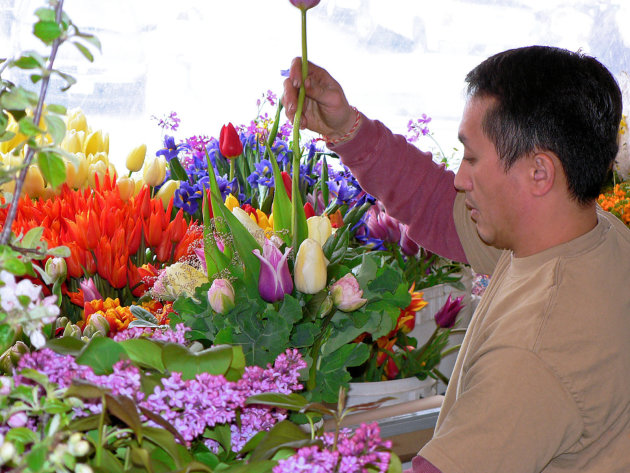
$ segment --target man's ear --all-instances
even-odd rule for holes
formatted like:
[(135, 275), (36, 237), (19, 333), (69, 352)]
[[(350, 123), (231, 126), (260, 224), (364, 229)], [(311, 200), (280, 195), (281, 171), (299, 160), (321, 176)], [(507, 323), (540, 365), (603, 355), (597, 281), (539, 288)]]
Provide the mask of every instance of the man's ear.
[(538, 152), (531, 158), (530, 177), (532, 194), (536, 196), (543, 196), (549, 192), (553, 187), (557, 177), (557, 168), (560, 164), (558, 160), (554, 158), (551, 154), (543, 152)]

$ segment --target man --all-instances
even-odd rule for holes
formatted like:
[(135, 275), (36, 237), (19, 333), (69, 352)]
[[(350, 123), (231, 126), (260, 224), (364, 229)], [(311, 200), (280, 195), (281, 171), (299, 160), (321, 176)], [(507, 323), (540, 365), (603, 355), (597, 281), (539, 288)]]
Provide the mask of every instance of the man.
[[(617, 134), (621, 116), (621, 93), (612, 75), (594, 58), (555, 48), (535, 46), (507, 51), (488, 58), (467, 75), (468, 97), (458, 134), (465, 150), (457, 175), (442, 168), (399, 136), (350, 107), (339, 84), (323, 69), (310, 64), (302, 125), (322, 134), (366, 190), (384, 202), (390, 214), (409, 224), (410, 236), (422, 246), (452, 259), (469, 262), (476, 271), (493, 275), (473, 318), (458, 357), (433, 437), (413, 460), (413, 473), (569, 472), (602, 473), (630, 472), (630, 292), (625, 288), (630, 278), (630, 231), (619, 220), (597, 207), (596, 199), (617, 153)], [(290, 119), (294, 115), (301, 78), (299, 60), (295, 60), (286, 83), (283, 101)]]

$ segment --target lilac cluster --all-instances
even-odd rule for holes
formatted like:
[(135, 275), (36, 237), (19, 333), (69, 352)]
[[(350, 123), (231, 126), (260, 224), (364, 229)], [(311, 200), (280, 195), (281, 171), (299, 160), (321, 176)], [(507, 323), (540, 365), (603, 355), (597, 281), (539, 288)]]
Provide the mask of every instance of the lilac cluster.
[(324, 433), (323, 438), (323, 448), (316, 446), (305, 447), (298, 449), (295, 455), (280, 461), (273, 469), (273, 473), (286, 473), (298, 471), (305, 471), (321, 473), (332, 473), (336, 472), (351, 473), (366, 473), (376, 471), (384, 473), (389, 469), (391, 441), (383, 441), (380, 436), (380, 430), (377, 423), (371, 424), (362, 424), (353, 434), (347, 430), (341, 431), (335, 446), (334, 433)]
[(186, 333), (192, 329), (181, 323), (176, 325), (174, 330), (168, 326), (150, 327), (131, 327), (125, 330), (119, 332), (112, 338), (116, 341), (121, 341), (136, 338), (150, 338), (156, 340), (183, 345), (187, 345)]
[(154, 116), (150, 117), (158, 122), (158, 127), (164, 130), (168, 130), (175, 131), (177, 130), (181, 121), (176, 112), (172, 111), (169, 115), (166, 115), (161, 118)]
[[(182, 379), (181, 373), (174, 372), (163, 379), (147, 397), (141, 390), (141, 370), (126, 359), (114, 364), (112, 374), (96, 375), (89, 366), (78, 365), (72, 356), (58, 354), (48, 348), (22, 356), (17, 371), (29, 368), (47, 375), (50, 381), (66, 389), (74, 379), (79, 379), (109, 389), (113, 395), (127, 396), (135, 400), (140, 406), (158, 414), (171, 423), (189, 443), (217, 424), (230, 424), (232, 435), (232, 450), (237, 452), (258, 432), (269, 429), (278, 422), (286, 418), (286, 411), (260, 405), (246, 406), (245, 401), (252, 395), (269, 392), (289, 393), (302, 389), (299, 379), (299, 372), (307, 366), (297, 350), (291, 349), (278, 356), (273, 365), (269, 364), (266, 368), (256, 367), (246, 367), (243, 375), (239, 381), (227, 381), (224, 376), (202, 373), (189, 380)], [(75, 415), (79, 417), (100, 412), (101, 408), (99, 400), (84, 403), (84, 407), (75, 409)], [(14, 383), (32, 385), (32, 381), (17, 374)], [(206, 445), (216, 450), (219, 446), (214, 440), (206, 439)], [(183, 338), (187, 328), (178, 326), (176, 332)], [(154, 424), (143, 416), (143, 421)]]

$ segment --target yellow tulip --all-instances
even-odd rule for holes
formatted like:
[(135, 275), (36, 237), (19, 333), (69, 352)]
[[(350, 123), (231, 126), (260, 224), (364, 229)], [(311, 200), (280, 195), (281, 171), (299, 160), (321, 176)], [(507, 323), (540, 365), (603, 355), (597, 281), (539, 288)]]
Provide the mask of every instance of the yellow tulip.
[(180, 181), (176, 180), (168, 180), (160, 189), (156, 194), (156, 198), (157, 197), (161, 199), (165, 209), (167, 208), (170, 202), (173, 197), (175, 192), (180, 186)]
[(109, 133), (104, 133), (106, 134), (102, 135), (102, 151), (106, 153), (107, 154), (109, 154)]
[(74, 130), (78, 132), (83, 131), (85, 134), (87, 131), (87, 120), (81, 109), (75, 109), (68, 112), (67, 123), (67, 130)]
[(38, 166), (34, 165), (30, 165), (28, 170), (24, 182), (23, 193), (31, 198), (40, 197), (44, 194), (44, 188), (45, 186), (44, 179)]
[(332, 226), (330, 220), (325, 216), (313, 216), (307, 219), (308, 233), (308, 237), (315, 240), (323, 247), (323, 246), (332, 233)]
[(146, 156), (146, 152), (147, 148), (146, 144), (142, 144), (132, 149), (127, 156), (126, 161), (126, 167), (130, 172), (134, 172), (138, 171), (142, 168)]
[(100, 130), (89, 134), (85, 140), (83, 150), (86, 156), (92, 154), (96, 155), (97, 153), (105, 151), (104, 146), (102, 131)]
[(327, 277), (327, 268), (328, 262), (323, 252), (321, 245), (314, 239), (308, 238), (301, 243), (296, 257), (294, 269), (294, 281), (296, 289), (302, 293), (311, 294), (315, 294), (326, 287)]
[(141, 179), (137, 179), (139, 180), (135, 180), (135, 183), (134, 196), (138, 194), (141, 190), (145, 184), (143, 180)]
[(233, 194), (230, 194), (226, 197), (225, 202), (225, 206), (231, 211), (236, 207), (240, 207), (238, 200)]
[(121, 199), (126, 202), (134, 195), (135, 189), (136, 184), (133, 178), (127, 177), (121, 177), (117, 179), (117, 185)]
[(152, 187), (156, 186), (160, 184), (164, 181), (166, 173), (166, 163), (164, 159), (160, 157), (155, 157), (144, 164), (143, 177), (145, 183)]
[(70, 161), (66, 161), (66, 182), (69, 187), (73, 189), (78, 189), (83, 188), (88, 176), (88, 171), (89, 165), (83, 153), (77, 153), (76, 155), (78, 163), (78, 168)]
[(95, 186), (96, 176), (98, 177), (99, 183), (102, 183), (105, 175), (108, 169), (106, 164), (102, 161), (98, 161), (93, 164), (90, 164), (88, 168), (88, 179), (89, 187), (94, 188)]
[(108, 156), (106, 153), (102, 152), (97, 152), (99, 153), (86, 155), (89, 164), (95, 164), (98, 162), (103, 162), (107, 168), (108, 164), (109, 166), (109, 161)]
[(82, 151), (82, 142), (80, 137), (78, 133), (74, 130), (68, 130), (61, 144), (61, 148), (71, 153), (78, 153)]
[(21, 142), (26, 139), (26, 136), (19, 132), (19, 126), (12, 116), (9, 112), (9, 121), (7, 127), (7, 131), (15, 133), (15, 136), (9, 140), (4, 142), (0, 142), (0, 153), (7, 153), (12, 150)]
[(256, 223), (251, 219), (248, 213), (239, 207), (235, 207), (232, 209), (232, 213), (239, 221), (249, 232), (262, 247), (266, 239), (264, 230)]

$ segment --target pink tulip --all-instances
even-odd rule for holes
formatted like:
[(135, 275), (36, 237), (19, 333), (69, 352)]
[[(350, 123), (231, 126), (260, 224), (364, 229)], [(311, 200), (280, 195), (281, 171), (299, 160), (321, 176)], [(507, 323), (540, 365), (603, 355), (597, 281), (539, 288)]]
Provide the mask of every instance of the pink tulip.
[(80, 288), (82, 289), (83, 293), (84, 302), (90, 302), (93, 300), (99, 300), (103, 299), (100, 293), (96, 287), (94, 282), (92, 278), (82, 280), (80, 283)]
[(346, 312), (357, 310), (367, 302), (367, 299), (362, 298), (363, 293), (357, 280), (353, 274), (348, 273), (337, 281), (331, 286), (331, 295), (334, 303), (339, 310)]
[(234, 301), (235, 295), (233, 287), (229, 281), (225, 279), (215, 279), (208, 291), (207, 297), (210, 305), (214, 311), (220, 314), (225, 314), (235, 307), (235, 303)]
[(435, 314), (434, 318), (437, 325), (442, 328), (452, 328), (459, 313), (464, 306), (462, 303), (463, 296), (458, 297), (454, 300), (451, 300), (451, 295), (449, 295), (443, 307)]
[(302, 10), (307, 10), (318, 5), (320, 2), (320, 0), (290, 0), (291, 4), (298, 8)]
[(261, 297), (268, 302), (275, 302), (283, 299), (285, 294), (290, 294), (293, 290), (293, 281), (290, 274), (288, 264), (288, 258), (291, 248), (287, 248), (283, 254), (277, 247), (272, 244), (269, 240), (265, 239), (263, 247), (263, 252), (262, 256), (257, 248), (252, 252), (257, 256), (261, 263), (259, 278), (259, 292)]

